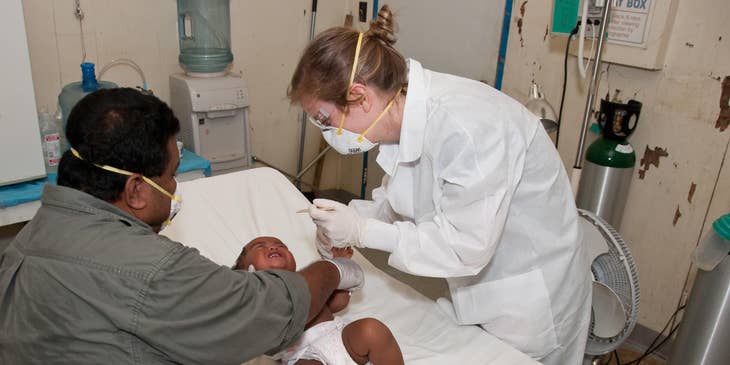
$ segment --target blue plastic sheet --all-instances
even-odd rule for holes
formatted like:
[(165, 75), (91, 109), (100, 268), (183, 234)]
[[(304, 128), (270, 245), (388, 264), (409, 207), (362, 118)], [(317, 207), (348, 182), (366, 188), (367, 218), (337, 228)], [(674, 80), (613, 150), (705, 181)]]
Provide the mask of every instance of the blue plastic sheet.
[[(43, 187), (46, 183), (56, 184), (57, 180), (57, 174), (51, 173), (45, 178), (22, 183), (5, 186), (0, 187), (0, 208), (9, 207), (41, 199)], [(178, 174), (195, 170), (202, 170), (206, 176), (211, 176), (211, 165), (209, 161), (194, 153), (183, 148), (183, 155), (180, 161), (180, 165), (177, 171)]]

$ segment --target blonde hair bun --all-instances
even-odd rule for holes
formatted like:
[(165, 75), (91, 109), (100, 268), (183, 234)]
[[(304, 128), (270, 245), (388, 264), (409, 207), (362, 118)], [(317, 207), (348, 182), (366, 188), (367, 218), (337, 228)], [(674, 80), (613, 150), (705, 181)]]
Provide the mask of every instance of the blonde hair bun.
[(377, 38), (387, 45), (394, 45), (397, 39), (395, 35), (396, 29), (396, 24), (394, 20), (394, 16), (389, 5), (385, 4), (379, 9), (376, 20), (370, 22), (370, 27), (367, 33), (376, 38)]

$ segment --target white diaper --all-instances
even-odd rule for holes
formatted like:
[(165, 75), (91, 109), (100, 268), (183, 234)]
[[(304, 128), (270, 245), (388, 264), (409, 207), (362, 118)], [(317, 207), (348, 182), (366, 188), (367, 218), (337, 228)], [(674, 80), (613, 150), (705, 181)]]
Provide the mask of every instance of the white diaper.
[(298, 340), (290, 347), (276, 354), (273, 358), (281, 361), (284, 365), (293, 365), (297, 360), (307, 359), (319, 361), (326, 365), (357, 365), (349, 355), (342, 341), (342, 331), (345, 325), (341, 318), (335, 317), (332, 321), (322, 322), (306, 330)]

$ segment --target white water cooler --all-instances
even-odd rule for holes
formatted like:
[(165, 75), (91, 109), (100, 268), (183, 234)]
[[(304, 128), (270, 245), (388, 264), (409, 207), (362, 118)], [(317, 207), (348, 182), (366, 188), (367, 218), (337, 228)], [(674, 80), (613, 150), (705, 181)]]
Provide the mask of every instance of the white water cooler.
[(229, 75), (210, 77), (192, 77), (181, 73), (170, 75), (170, 92), (171, 106), (181, 125), (180, 138), (186, 148), (209, 160), (213, 174), (241, 170), (251, 167), (250, 131), (248, 117), (249, 97), (245, 81), (236, 75)]

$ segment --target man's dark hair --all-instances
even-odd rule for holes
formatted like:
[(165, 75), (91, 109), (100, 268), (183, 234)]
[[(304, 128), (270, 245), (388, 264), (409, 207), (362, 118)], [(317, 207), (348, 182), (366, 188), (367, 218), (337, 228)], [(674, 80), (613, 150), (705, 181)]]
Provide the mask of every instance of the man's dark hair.
[(151, 177), (161, 176), (169, 162), (167, 144), (180, 130), (179, 122), (169, 107), (155, 96), (144, 94), (137, 90), (128, 88), (98, 90), (86, 96), (76, 104), (69, 115), (66, 130), (66, 134), (69, 145), (78, 151), (84, 160), (76, 158), (69, 149), (65, 152), (60, 162), (58, 174), (58, 185), (77, 189), (109, 202), (117, 200), (125, 185), (128, 176), (104, 170), (91, 164), (107, 165)]

